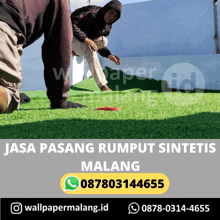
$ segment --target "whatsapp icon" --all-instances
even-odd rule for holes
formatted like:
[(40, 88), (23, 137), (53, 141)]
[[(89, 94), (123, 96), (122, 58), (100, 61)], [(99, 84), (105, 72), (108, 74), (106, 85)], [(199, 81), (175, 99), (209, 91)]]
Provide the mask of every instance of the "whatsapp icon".
[(71, 176), (73, 175), (69, 176), (65, 179), (64, 184), (64, 188), (65, 186), (64, 191), (70, 190), (68, 191), (74, 191), (79, 188), (80, 184), (80, 180), (75, 176)]

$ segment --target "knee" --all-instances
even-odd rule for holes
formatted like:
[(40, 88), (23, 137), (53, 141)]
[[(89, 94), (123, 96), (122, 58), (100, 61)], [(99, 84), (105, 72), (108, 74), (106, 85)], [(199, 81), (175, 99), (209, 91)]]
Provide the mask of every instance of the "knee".
[(99, 50), (100, 49), (101, 49), (107, 46), (108, 42), (108, 39), (106, 37), (102, 36), (94, 40), (94, 41), (96, 44)]
[(93, 60), (96, 54), (96, 51), (91, 51), (89, 50), (85, 53), (84, 58), (88, 61), (89, 61)]

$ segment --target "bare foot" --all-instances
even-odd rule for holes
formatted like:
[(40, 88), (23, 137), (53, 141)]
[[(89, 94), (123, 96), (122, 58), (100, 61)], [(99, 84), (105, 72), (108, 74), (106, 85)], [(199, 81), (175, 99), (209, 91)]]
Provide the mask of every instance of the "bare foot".
[(113, 91), (106, 85), (105, 85), (101, 87), (100, 90), (103, 91)]

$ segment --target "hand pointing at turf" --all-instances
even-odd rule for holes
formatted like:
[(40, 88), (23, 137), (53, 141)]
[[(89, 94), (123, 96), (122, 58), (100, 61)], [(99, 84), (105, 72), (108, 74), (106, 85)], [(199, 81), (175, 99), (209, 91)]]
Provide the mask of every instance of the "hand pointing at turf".
[(120, 65), (121, 63), (120, 58), (114, 55), (110, 55), (109, 54), (108, 59), (112, 61), (117, 65)]

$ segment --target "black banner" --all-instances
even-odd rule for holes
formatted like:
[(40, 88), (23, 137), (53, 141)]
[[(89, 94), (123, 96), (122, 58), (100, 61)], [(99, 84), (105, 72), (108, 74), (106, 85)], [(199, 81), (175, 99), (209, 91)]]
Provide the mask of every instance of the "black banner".
[(68, 217), (77, 215), (93, 217), (115, 217), (119, 216), (133, 217), (133, 218), (142, 216), (155, 218), (165, 216), (169, 217), (188, 216), (204, 216), (209, 217), (216, 214), (219, 215), (220, 202), (220, 198), (3, 198), (1, 201), (1, 220), (16, 219), (29, 219), (35, 217), (42, 219), (46, 217)]

